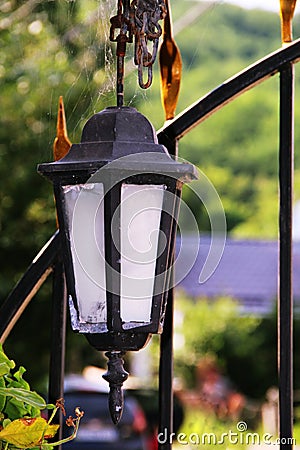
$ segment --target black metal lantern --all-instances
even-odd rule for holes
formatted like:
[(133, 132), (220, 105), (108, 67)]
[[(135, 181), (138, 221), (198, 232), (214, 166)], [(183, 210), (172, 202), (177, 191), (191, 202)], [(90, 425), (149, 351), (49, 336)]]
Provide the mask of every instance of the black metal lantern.
[[(73, 329), (85, 334), (88, 340), (96, 349), (109, 351), (110, 365), (114, 367), (113, 374), (107, 373), (107, 380), (119, 391), (122, 382), (127, 376), (122, 367), (121, 353), (130, 350), (137, 350), (143, 347), (152, 333), (158, 333), (162, 331), (170, 274), (178, 209), (182, 183), (196, 178), (195, 167), (191, 164), (174, 161), (163, 146), (158, 144), (155, 132), (150, 122), (132, 107), (109, 107), (91, 118), (84, 127), (80, 144), (73, 144), (68, 154), (59, 161), (38, 165), (38, 171), (53, 182), (60, 230), (63, 236), (64, 265), (66, 274), (72, 325)], [(116, 423), (121, 413), (116, 414), (116, 404), (120, 402), (113, 399), (111, 407)]]

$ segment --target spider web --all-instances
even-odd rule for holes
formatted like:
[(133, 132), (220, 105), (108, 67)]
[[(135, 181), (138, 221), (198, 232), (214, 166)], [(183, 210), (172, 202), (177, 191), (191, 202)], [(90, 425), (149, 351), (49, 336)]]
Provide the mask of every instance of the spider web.
[[(90, 9), (85, 16), (82, 26), (85, 30), (84, 35), (87, 39), (85, 45), (87, 58), (83, 59), (81, 67), (74, 82), (71, 85), (66, 95), (74, 89), (76, 90), (76, 86), (80, 79), (86, 77), (86, 82), (83, 90), (82, 95), (89, 98), (89, 107), (87, 108), (86, 115), (95, 114), (99, 109), (99, 104), (105, 104), (112, 97), (111, 93), (114, 91), (116, 83), (115, 62), (114, 48), (110, 41), (109, 35), (110, 33), (110, 17), (115, 14), (116, 6), (114, 0), (100, 0), (96, 9)], [(100, 64), (96, 65), (91, 75), (89, 65), (89, 56), (92, 58), (98, 52), (94, 49), (98, 47), (101, 54), (100, 59)], [(82, 127), (82, 121), (88, 117), (80, 117), (75, 127), (74, 133)], [(81, 98), (79, 97), (72, 110), (71, 115), (76, 115)], [(92, 80), (96, 81), (98, 87), (95, 96), (95, 90), (90, 90), (89, 86)], [(83, 3), (83, 0), (73, 0), (73, 3)], [(96, 34), (94, 31), (96, 26)]]
[[(87, 54), (93, 54), (93, 49), (100, 44), (103, 59), (101, 68), (95, 70), (93, 77), (94, 80), (102, 80), (95, 95), (95, 90), (90, 90), (91, 77), (88, 66), (90, 60), (84, 61), (77, 75), (66, 94), (66, 98), (84, 76), (86, 80), (85, 85), (78, 98), (77, 102), (73, 107), (69, 119), (76, 115), (78, 107), (83, 97), (88, 97), (90, 105), (86, 112), (86, 117), (80, 117), (77, 122), (73, 132), (77, 134), (82, 127), (83, 123), (91, 113), (93, 114), (107, 106), (116, 105), (116, 97), (115, 93), (116, 87), (116, 44), (110, 42), (110, 18), (116, 14), (117, 10), (117, 0), (101, 0), (97, 2), (97, 7), (92, 9), (92, 2), (86, 2), (90, 10), (86, 14), (82, 23), (82, 27), (85, 28), (86, 48)], [(145, 103), (145, 110), (151, 108), (148, 91), (142, 89), (138, 86), (136, 68), (133, 61), (134, 44), (127, 44), (127, 51), (125, 59), (125, 75), (124, 86), (125, 100), (124, 104), (128, 106), (134, 106), (138, 103)], [(180, 32), (202, 14), (222, 3), (223, 0), (204, 2), (196, 1), (192, 2), (192, 8), (186, 8), (186, 13), (176, 21), (174, 23), (174, 35)], [(154, 85), (153, 89), (159, 90), (159, 81), (158, 64), (156, 60), (154, 67)], [(83, 4), (83, 0), (73, 0), (72, 4)], [(92, 29), (97, 23), (97, 32), (95, 35)], [(197, 53), (197, 44), (195, 47), (195, 56)], [(91, 29), (90, 35), (87, 31)], [(205, 33), (204, 29), (201, 33)]]

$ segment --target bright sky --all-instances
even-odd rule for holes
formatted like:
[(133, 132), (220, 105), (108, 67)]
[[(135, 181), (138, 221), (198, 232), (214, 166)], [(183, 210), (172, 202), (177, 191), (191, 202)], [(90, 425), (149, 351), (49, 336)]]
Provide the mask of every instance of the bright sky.
[[(280, 0), (224, 0), (228, 2), (239, 5), (245, 8), (260, 8), (275, 11), (273, 12), (278, 12), (279, 8)], [(295, 12), (298, 13), (300, 12), (300, 0), (297, 3)]]

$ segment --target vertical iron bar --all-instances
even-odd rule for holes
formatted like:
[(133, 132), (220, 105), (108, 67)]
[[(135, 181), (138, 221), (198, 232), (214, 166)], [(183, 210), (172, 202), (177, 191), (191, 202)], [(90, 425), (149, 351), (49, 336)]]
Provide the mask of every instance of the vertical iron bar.
[[(50, 403), (55, 403), (58, 399), (63, 398), (65, 358), (66, 325), (67, 303), (67, 294), (63, 264), (60, 258), (58, 258), (55, 265), (53, 275), (53, 287), (52, 310), (51, 342), (50, 349), (49, 389), (48, 394)], [(55, 440), (62, 438), (62, 434), (63, 416), (60, 412), (58, 417), (56, 419), (56, 423), (61, 424)], [(62, 449), (59, 445), (58, 449)]]
[(279, 248), (280, 252), (279, 257), (279, 291), (278, 314), (278, 350), (279, 394), (279, 425), (280, 449), (292, 449), (292, 442), (288, 443), (284, 438), (292, 438), (293, 434), (293, 324), (293, 298), (292, 275), (292, 211), (293, 189), (293, 167), (294, 151), (293, 144), (294, 110), (294, 72), (293, 63), (288, 63), (280, 69), (280, 127), (279, 172), (280, 209), (279, 214), (279, 229), (280, 243)]
[[(117, 98), (117, 107), (122, 107), (124, 103), (124, 60), (126, 53), (126, 44), (128, 41), (127, 33), (128, 31), (128, 25), (130, 10), (130, 0), (125, 0), (121, 1), (119, 0), (118, 5), (118, 13), (121, 23), (120, 29), (120, 33), (117, 38), (117, 48), (116, 52), (117, 58), (117, 84), (116, 88)], [(121, 11), (123, 7), (123, 12)]]
[(105, 257), (106, 263), (105, 267), (106, 277), (106, 291), (107, 313), (107, 326), (109, 331), (122, 330), (122, 326), (120, 314), (120, 276), (118, 276), (120, 256), (120, 215), (121, 213), (119, 205), (121, 204), (121, 185), (117, 183), (114, 187), (111, 179), (105, 187), (104, 206), (105, 222), (104, 226), (105, 246)]
[(120, 48), (127, 45), (124, 41), (122, 44), (124, 45), (119, 45), (119, 41), (118, 43), (117, 58), (117, 107), (122, 107), (124, 102), (124, 61), (125, 49), (124, 51), (124, 55)]
[(163, 437), (158, 440), (158, 450), (168, 450), (172, 448), (170, 440), (173, 430), (173, 388), (172, 384), (173, 378), (173, 314), (174, 292), (172, 287), (168, 293), (164, 330), (161, 336), (160, 349), (159, 381), (159, 423), (158, 436)]
[[(158, 450), (169, 450), (173, 447), (170, 438), (173, 432), (173, 319), (174, 297), (174, 289), (170, 287), (168, 294), (165, 320), (164, 327), (160, 342), (160, 354), (159, 377), (159, 426), (158, 430), (159, 436), (163, 437), (158, 443)], [(178, 141), (176, 140), (167, 146), (170, 155), (177, 156), (178, 152)], [(173, 286), (172, 279), (170, 285)]]

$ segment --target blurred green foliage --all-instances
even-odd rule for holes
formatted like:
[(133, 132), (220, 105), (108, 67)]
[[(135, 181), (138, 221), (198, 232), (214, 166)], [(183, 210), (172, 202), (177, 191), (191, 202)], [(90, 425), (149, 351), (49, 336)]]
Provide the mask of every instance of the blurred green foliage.
[[(275, 311), (269, 316), (261, 317), (253, 315), (241, 316), (238, 301), (227, 297), (219, 298), (215, 300), (203, 298), (194, 299), (186, 298), (181, 292), (176, 300), (175, 305), (175, 375), (186, 382), (188, 388), (194, 388), (197, 384), (197, 365), (208, 356), (216, 360), (220, 371), (231, 380), (236, 389), (252, 399), (263, 399), (268, 389), (278, 384), (277, 373), (277, 315)], [(297, 374), (300, 369), (300, 356), (297, 343), (300, 336), (300, 320), (297, 316), (294, 322), (294, 340), (295, 344), (294, 361), (294, 370)], [(300, 390), (300, 381), (295, 376), (294, 385), (296, 390)]]
[[(260, 369), (253, 371), (250, 376), (248, 366), (254, 363), (251, 355), (261, 354), (261, 348), (263, 348), (265, 336), (260, 336), (258, 331), (263, 321), (260, 317), (250, 316), (240, 317), (238, 301), (224, 297), (213, 301), (204, 298), (193, 300), (180, 296), (176, 302), (175, 324), (177, 319), (178, 326), (175, 325), (175, 332), (181, 336), (183, 345), (175, 349), (175, 366), (179, 376), (186, 381), (190, 387), (195, 386), (197, 382), (196, 370), (199, 363), (203, 358), (209, 355), (217, 359), (221, 369), (229, 377), (241, 392), (256, 397), (265, 394), (271, 380), (270, 374), (276, 366), (276, 361), (262, 365), (268, 373), (262, 375)], [(236, 360), (240, 371), (236, 371)], [(259, 385), (257, 383), (256, 375), (258, 377)], [(246, 370), (242, 367), (247, 364)]]

